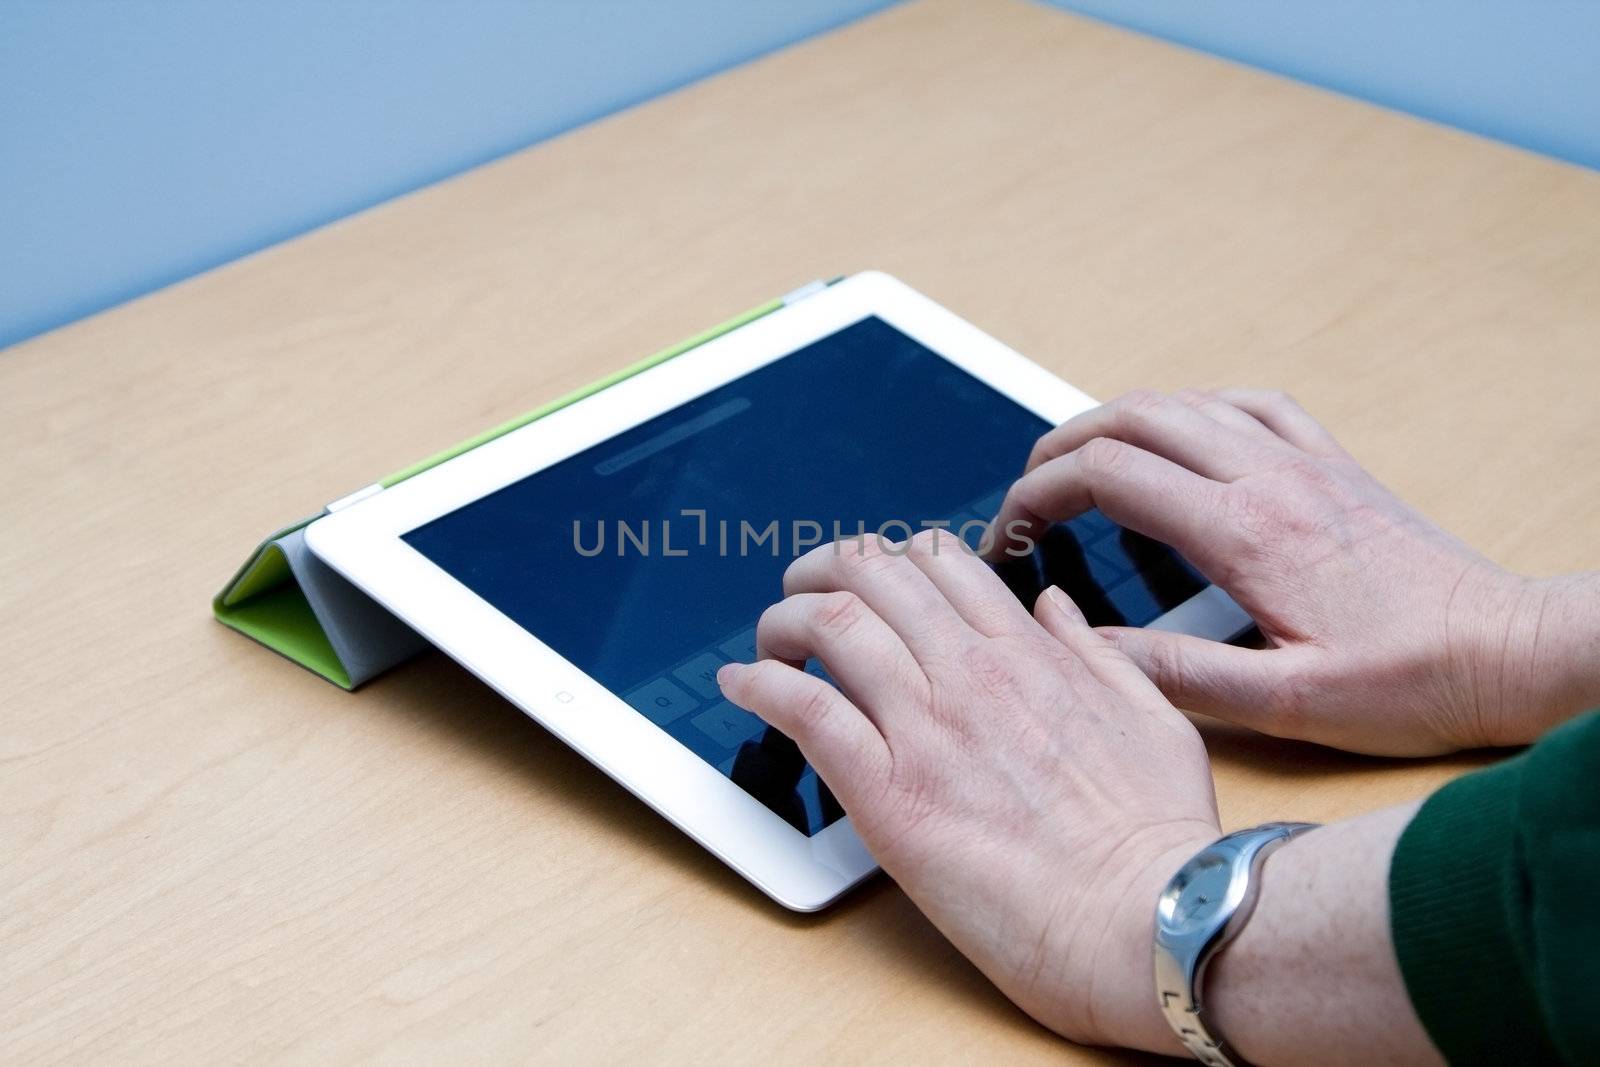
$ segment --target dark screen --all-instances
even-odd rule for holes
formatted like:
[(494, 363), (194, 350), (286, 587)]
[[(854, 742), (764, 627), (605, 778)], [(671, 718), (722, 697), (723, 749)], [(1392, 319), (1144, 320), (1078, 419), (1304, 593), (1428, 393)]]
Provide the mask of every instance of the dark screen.
[[(974, 541), (1048, 423), (877, 318), (868, 318), (583, 452), (403, 535), (406, 542), (807, 834), (814, 833), (842, 813), (790, 741), (720, 697), (713, 675), (722, 662), (754, 658), (754, 624), (763, 609), (781, 597), (781, 575), (790, 561), (817, 542), (877, 529), (897, 540), (930, 521), (950, 521)], [(1171, 551), (1091, 513), (1051, 529), (1033, 555), (1002, 566), (1002, 577), (1026, 604), (1052, 582), (1073, 596), (1092, 623), (1142, 625), (1201, 590), (1204, 583)]]

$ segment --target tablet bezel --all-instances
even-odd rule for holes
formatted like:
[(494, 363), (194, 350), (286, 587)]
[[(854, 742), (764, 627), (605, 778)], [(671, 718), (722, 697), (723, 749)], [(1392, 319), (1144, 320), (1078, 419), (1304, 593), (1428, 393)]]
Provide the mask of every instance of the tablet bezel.
[[(801, 912), (823, 908), (877, 868), (846, 816), (810, 837), (795, 829), (682, 744), (406, 543), (402, 535), (868, 317), (876, 316), (1054, 425), (1095, 405), (1091, 398), (897, 280), (879, 272), (864, 272), (841, 281), (310, 524), (305, 541), (316, 555), (782, 905)], [(1249, 618), (1213, 586), (1151, 624), (1221, 639), (1248, 627)]]

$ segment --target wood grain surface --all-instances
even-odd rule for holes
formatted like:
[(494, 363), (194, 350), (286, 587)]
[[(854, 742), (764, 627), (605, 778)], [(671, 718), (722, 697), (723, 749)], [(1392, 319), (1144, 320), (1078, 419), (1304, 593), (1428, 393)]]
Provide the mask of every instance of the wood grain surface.
[[(814, 277), (874, 267), (892, 272), (1093, 394), (1107, 398), (1135, 386), (1246, 384), (1289, 388), (1404, 497), (1502, 562), (1534, 573), (1600, 565), (1600, 176), (1018, 1), (902, 6), (4, 352), (0, 360), (0, 1061), (35, 1062), (409, 1061), (1122, 1062), (1135, 1057), (1068, 1048), (1009, 1006), (882, 878), (821, 917), (786, 915), (456, 666), (434, 654), (350, 696), (212, 622), (207, 601), (261, 534), (385, 473)], [(1208, 727), (1225, 822), (1334, 818), (1421, 794), (1478, 757), (1417, 763), (1364, 759)]]

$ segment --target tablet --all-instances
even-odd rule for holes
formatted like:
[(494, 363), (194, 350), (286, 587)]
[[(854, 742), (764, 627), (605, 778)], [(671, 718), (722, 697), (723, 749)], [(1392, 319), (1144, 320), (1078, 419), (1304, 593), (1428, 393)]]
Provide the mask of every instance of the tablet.
[[(939, 523), (976, 538), (1043, 431), (1094, 404), (1082, 393), (903, 284), (879, 272), (855, 275), (326, 517), (307, 528), (306, 542), (315, 554), (784, 906), (803, 911), (823, 907), (876, 868), (845, 813), (790, 740), (721, 698), (714, 676), (722, 662), (753, 659), (755, 620), (781, 593), (781, 574), (792, 559), (817, 544), (866, 530), (894, 538)], [(1224, 639), (1249, 626), (1245, 613), (1168, 549), (1091, 513), (1051, 529), (1032, 556), (1005, 568), (1007, 582), (1026, 601), (1051, 582), (1072, 594), (1092, 624), (1151, 625)]]

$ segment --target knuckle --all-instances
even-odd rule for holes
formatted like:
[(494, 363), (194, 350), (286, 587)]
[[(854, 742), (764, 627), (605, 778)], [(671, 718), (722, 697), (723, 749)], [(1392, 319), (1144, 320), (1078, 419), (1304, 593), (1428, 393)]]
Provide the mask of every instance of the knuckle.
[[(1337, 490), (1337, 480), (1333, 471), (1327, 463), (1313, 456), (1302, 454), (1295, 454), (1287, 458), (1282, 465), (1282, 473), (1303, 493), (1309, 492), (1317, 497), (1328, 497)], [(1285, 507), (1284, 514), (1291, 518), (1304, 509)]]
[(1185, 680), (1186, 676), (1182, 650), (1173, 642), (1159, 642), (1148, 648), (1142, 668), (1151, 681), (1174, 705), (1183, 706), (1187, 699)]
[(1117, 404), (1114, 424), (1131, 429), (1157, 420), (1172, 402), (1171, 398), (1155, 390), (1139, 389), (1126, 394)]
[(1008, 700), (1017, 696), (1020, 686), (1014, 657), (1006, 650), (992, 641), (985, 641), (977, 644), (968, 650), (965, 659), (965, 670), (982, 695), (994, 699)]
[(882, 546), (879, 538), (869, 531), (868, 533), (843, 539), (835, 543), (838, 550), (834, 557), (846, 566), (882, 553)]
[(886, 547), (881, 538), (871, 532), (864, 536), (836, 542), (837, 549), (831, 561), (831, 568), (846, 581), (850, 581), (861, 575), (871, 574), (884, 565), (887, 556)]
[(1294, 536), (1296, 524), (1286, 517), (1284, 505), (1270, 494), (1242, 491), (1223, 493), (1222, 524), (1215, 537), (1220, 559), (1219, 573), (1207, 575), (1214, 581), (1224, 585), (1278, 566), (1300, 547)]
[(1276, 413), (1281, 417), (1288, 419), (1311, 419), (1307, 409), (1290, 392), (1279, 390), (1272, 390), (1264, 393), (1262, 399), (1263, 406), (1268, 410)]
[(940, 556), (952, 552), (957, 545), (962, 543), (948, 528), (933, 527), (920, 530), (911, 540), (911, 552), (921, 556)]
[(1158, 410), (1168, 402), (1168, 397), (1159, 391), (1147, 388), (1137, 388), (1126, 393), (1114, 403), (1122, 409), (1129, 411), (1149, 411)]
[(1225, 494), (1224, 499), (1230, 527), (1238, 534), (1246, 549), (1270, 545), (1277, 541), (1283, 530), (1280, 504), (1270, 495), (1252, 492), (1233, 492)]
[(826, 718), (832, 711), (832, 695), (820, 687), (807, 687), (806, 691), (798, 699), (795, 711), (795, 720), (801, 731), (807, 730), (813, 725)]
[(812, 617), (812, 626), (820, 633), (835, 635), (849, 631), (859, 623), (865, 610), (865, 605), (857, 595), (847, 590), (823, 594)]
[(1087, 442), (1078, 450), (1078, 464), (1088, 473), (1101, 475), (1114, 475), (1125, 469), (1131, 456), (1131, 450), (1124, 443), (1109, 437), (1094, 437)]

